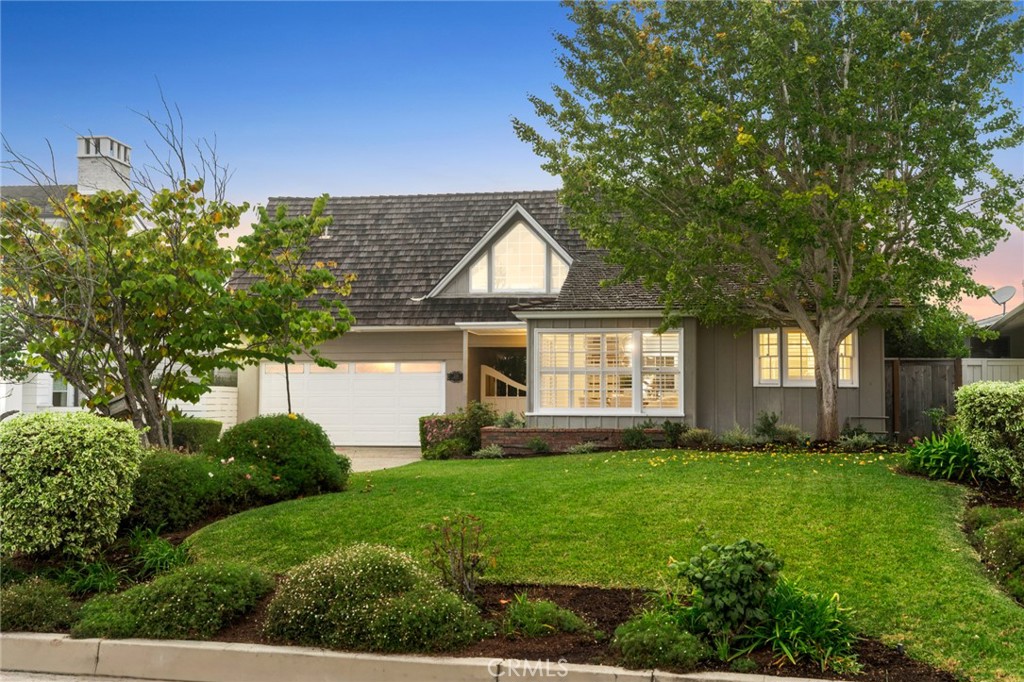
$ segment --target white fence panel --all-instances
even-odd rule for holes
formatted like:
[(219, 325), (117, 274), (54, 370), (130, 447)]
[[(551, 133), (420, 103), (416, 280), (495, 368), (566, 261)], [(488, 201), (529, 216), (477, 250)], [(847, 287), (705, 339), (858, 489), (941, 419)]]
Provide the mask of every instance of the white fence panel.
[(210, 392), (203, 395), (198, 403), (194, 404), (180, 401), (171, 401), (170, 407), (177, 407), (184, 415), (200, 418), (217, 420), (223, 424), (222, 432), (234, 426), (237, 422), (237, 413), (238, 391), (237, 387), (212, 386)]
[(1009, 382), (1024, 381), (1024, 359), (1014, 359), (996, 358), (992, 359), (980, 358), (964, 358), (963, 363), (963, 385), (983, 381), (1004, 381)]

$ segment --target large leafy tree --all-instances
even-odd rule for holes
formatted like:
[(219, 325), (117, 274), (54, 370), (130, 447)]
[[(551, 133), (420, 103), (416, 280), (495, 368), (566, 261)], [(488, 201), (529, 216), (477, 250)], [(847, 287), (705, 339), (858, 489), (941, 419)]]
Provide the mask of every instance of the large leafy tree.
[(558, 36), (567, 87), (555, 87), (553, 101), (532, 97), (537, 114), (550, 131), (515, 120), (516, 132), (546, 159), (545, 168), (561, 177), (569, 218), (591, 244), (608, 249), (610, 259), (624, 265), (623, 275), (660, 287), (668, 315), (694, 314), (706, 321), (771, 321), (800, 326), (815, 355), (819, 437), (838, 436), (838, 348), (840, 341), (896, 298), (909, 307), (940, 304), (983, 291), (962, 263), (990, 251), (1020, 219), (1022, 185), (992, 164), (994, 150), (1017, 147), (1024, 138), (1018, 112), (1002, 90), (1016, 72), (1024, 35), (1021, 13), (1005, 0), (989, 2), (688, 2), (569, 5), (575, 34)]

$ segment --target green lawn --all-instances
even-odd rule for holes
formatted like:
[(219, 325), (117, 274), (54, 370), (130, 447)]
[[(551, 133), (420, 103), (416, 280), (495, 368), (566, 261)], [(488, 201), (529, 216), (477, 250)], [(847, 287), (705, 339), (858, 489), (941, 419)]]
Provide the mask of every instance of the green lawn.
[(991, 585), (957, 525), (964, 506), (964, 491), (960, 487), (894, 474), (888, 456), (781, 454), (722, 454), (652, 451), (513, 460), (424, 462), (388, 471), (353, 476), (348, 492), (283, 503), (240, 514), (207, 527), (190, 538), (191, 550), (199, 560), (238, 560), (276, 572), (335, 547), (357, 541), (379, 542), (420, 554), (430, 544), (425, 525), (456, 510), (468, 511), (481, 516), (499, 551), (497, 568), (487, 576), (491, 580), (617, 586), (658, 586), (670, 556), (685, 558), (699, 548), (695, 533), (702, 523), (715, 538), (726, 543), (745, 537), (773, 546), (786, 561), (784, 573), (819, 591), (841, 593), (844, 602), (857, 610), (856, 621), (863, 631), (892, 643), (903, 642), (912, 655), (979, 680), (1024, 680), (1024, 610)]

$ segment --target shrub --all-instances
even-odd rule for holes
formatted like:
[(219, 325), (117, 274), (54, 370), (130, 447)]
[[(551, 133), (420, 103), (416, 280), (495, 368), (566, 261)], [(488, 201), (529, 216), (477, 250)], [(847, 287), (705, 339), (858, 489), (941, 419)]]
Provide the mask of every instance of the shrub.
[(1003, 521), (1024, 518), (1024, 511), (1011, 507), (996, 507), (981, 505), (968, 509), (965, 514), (964, 521), (965, 532), (972, 535), (996, 525)]
[(189, 528), (201, 520), (209, 513), (212, 502), (213, 487), (209, 477), (210, 465), (206, 458), (194, 455), (186, 455), (166, 450), (150, 450), (141, 461), (138, 478), (134, 482), (132, 490), (133, 501), (123, 524), (129, 527), (160, 529), (171, 532)]
[(718, 437), (718, 442), (729, 447), (744, 447), (752, 445), (754, 440), (750, 434), (742, 427), (737, 424), (731, 429), (722, 433)]
[(774, 442), (777, 437), (777, 433), (779, 417), (775, 412), (760, 411), (755, 421), (753, 428), (753, 435), (760, 440), (767, 442)]
[(481, 447), (481, 437), (480, 432), (483, 427), (492, 426), (498, 421), (498, 416), (494, 408), (487, 404), (476, 401), (470, 401), (460, 412), (461, 419), (459, 421), (460, 431), (458, 435), (467, 441), (468, 445), (467, 452), (471, 452)]
[(795, 583), (781, 579), (768, 596), (765, 604), (766, 620), (754, 626), (749, 633), (740, 638), (746, 646), (745, 653), (767, 646), (776, 656), (775, 664), (781, 664), (785, 659), (794, 664), (806, 658), (817, 664), (823, 672), (838, 665), (847, 670), (856, 657), (853, 647), (857, 639), (850, 622), (851, 610), (840, 606), (838, 594), (827, 597), (805, 591)]
[(878, 443), (877, 439), (868, 433), (855, 433), (850, 435), (841, 435), (837, 442), (837, 449), (843, 452), (863, 452), (873, 449)]
[(710, 430), (701, 428), (693, 428), (684, 432), (680, 438), (680, 447), (698, 448), (707, 447), (715, 443), (716, 437)]
[(444, 516), (440, 524), (429, 526), (429, 530), (436, 534), (428, 554), (430, 563), (438, 572), (443, 585), (465, 598), (471, 600), (475, 598), (477, 587), (488, 566), (494, 563), (494, 557), (489, 551), (490, 539), (483, 534), (483, 526), (478, 517), (465, 513), (458, 513), (451, 517)]
[(536, 454), (542, 454), (549, 453), (551, 449), (548, 443), (544, 439), (539, 436), (533, 436), (524, 444), (527, 449)]
[(442, 442), (460, 435), (462, 415), (456, 414), (450, 415), (446, 414), (440, 415), (435, 414), (419, 418), (419, 429), (421, 450), (425, 451), (429, 448)]
[(67, 556), (82, 557), (92, 554), (115, 537), (119, 523), (131, 504), (132, 487), (143, 454), (138, 432), (129, 424), (82, 412), (63, 413), (45, 412), (10, 419), (0, 423), (0, 512), (4, 526), (0, 541), (0, 555), (56, 551)]
[(599, 451), (598, 443), (587, 441), (585, 442), (574, 444), (567, 449), (567, 454), (587, 454)]
[(488, 459), (501, 458), (504, 456), (504, 452), (501, 446), (495, 443), (482, 448), (472, 453), (472, 457), (479, 459)]
[(218, 564), (199, 564), (184, 567), (158, 577), (150, 583), (137, 586), (117, 595), (96, 598), (83, 605), (79, 621), (71, 631), (74, 637), (141, 637), (163, 639), (208, 639), (234, 620), (251, 610), (273, 587), (273, 581), (257, 571), (240, 565)]
[(746, 627), (764, 622), (767, 616), (764, 608), (767, 597), (775, 587), (783, 563), (773, 550), (762, 544), (744, 539), (729, 545), (708, 544), (702, 547), (701, 552), (685, 563), (675, 562), (671, 566), (695, 588), (694, 607), (705, 627), (721, 648), (722, 644), (730, 641)]
[(1024, 578), (1024, 519), (1010, 519), (999, 523), (991, 527), (984, 535), (982, 541), (982, 554), (1001, 581), (1005, 581), (1011, 578), (1019, 579)]
[(171, 420), (173, 444), (175, 447), (182, 448), (190, 452), (199, 452), (218, 439), (222, 428), (222, 423), (215, 420), (190, 417), (178, 417)]
[(680, 446), (682, 435), (690, 428), (687, 424), (680, 422), (674, 422), (670, 420), (665, 420), (662, 425), (662, 429), (664, 434), (666, 445), (671, 448), (676, 448)]
[(494, 425), (503, 428), (525, 428), (526, 424), (525, 417), (515, 412), (509, 411), (500, 415)]
[(544, 600), (529, 601), (526, 592), (515, 595), (503, 618), (501, 629), (506, 636), (519, 637), (537, 637), (561, 632), (572, 633), (589, 631), (590, 627), (584, 620), (570, 610), (565, 609), (550, 601)]
[(1024, 381), (1015, 383), (1001, 382), (978, 382), (962, 387), (956, 392), (958, 425), (962, 428), (966, 441), (976, 453), (981, 466), (986, 472), (995, 476), (1008, 479), (1018, 490), (1024, 492)]
[(290, 570), (269, 605), (265, 633), (273, 639), (302, 645), (382, 651), (431, 651), (435, 647), (449, 649), (465, 644), (483, 634), (484, 627), (476, 610), (453, 594), (444, 592), (408, 555), (386, 546), (358, 544), (313, 559)]
[(144, 529), (133, 533), (130, 544), (135, 555), (133, 562), (140, 577), (148, 577), (167, 572), (189, 563), (189, 557), (186, 547), (182, 545), (174, 546), (167, 540), (158, 536), (154, 530)]
[(694, 635), (681, 629), (669, 613), (658, 610), (642, 612), (616, 629), (613, 646), (621, 655), (623, 664), (629, 668), (640, 668), (645, 669), (667, 667), (684, 670), (692, 669), (702, 659), (708, 657), (709, 652), (706, 646)]
[(267, 490), (271, 500), (289, 499), (302, 495), (344, 491), (350, 471), (350, 463), (347, 457), (335, 453), (328, 437), (319, 425), (303, 417), (291, 414), (262, 416), (243, 422), (228, 430), (218, 442), (211, 444), (207, 450), (212, 458), (227, 461), (231, 457), (241, 465), (252, 464), (272, 477)]
[(654, 425), (645, 422), (645, 423), (632, 426), (623, 430), (621, 434), (621, 445), (624, 450), (633, 450), (648, 449), (653, 446), (653, 442), (650, 436), (646, 433), (646, 429)]
[(932, 478), (960, 481), (966, 479), (977, 480), (978, 458), (966, 441), (961, 431), (956, 428), (952, 428), (941, 435), (934, 434), (919, 441), (907, 451), (907, 465), (909, 469), (926, 475)]
[(467, 456), (471, 451), (470, 444), (463, 438), (459, 437), (455, 437), (440, 442), (427, 448), (421, 452), (424, 460), (445, 460)]
[(798, 445), (802, 443), (806, 443), (810, 438), (809, 434), (803, 431), (799, 426), (791, 424), (784, 423), (776, 426), (774, 442), (791, 445)]
[(4, 631), (50, 632), (63, 631), (69, 628), (74, 621), (78, 608), (71, 599), (66, 588), (60, 584), (37, 577), (32, 577), (22, 582), (4, 586), (0, 591), (0, 611), (2, 615)]
[(113, 566), (104, 560), (90, 562), (82, 561), (69, 564), (57, 574), (56, 579), (68, 588), (72, 594), (78, 595), (116, 592), (127, 578), (124, 570)]

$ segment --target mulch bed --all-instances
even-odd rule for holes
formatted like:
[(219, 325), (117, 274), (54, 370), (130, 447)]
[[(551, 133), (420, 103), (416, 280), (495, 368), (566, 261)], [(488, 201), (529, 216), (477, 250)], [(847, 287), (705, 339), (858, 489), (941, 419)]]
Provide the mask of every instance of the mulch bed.
[[(566, 586), (513, 584), (490, 584), (480, 587), (481, 607), (485, 618), (497, 624), (501, 619), (507, 605), (516, 595), (524, 592), (532, 599), (549, 600), (582, 616), (606, 636), (601, 639), (582, 634), (559, 633), (544, 637), (514, 638), (499, 634), (456, 651), (443, 654), (467, 657), (506, 658), (587, 664), (617, 665), (618, 661), (610, 647), (610, 639), (616, 628), (631, 617), (644, 603), (646, 593), (638, 590)], [(857, 644), (858, 659), (865, 668), (855, 679), (859, 682), (955, 682), (957, 678), (948, 672), (937, 670), (875, 640), (865, 639)], [(224, 630), (215, 637), (215, 641), (274, 644), (263, 635), (261, 627), (269, 600), (269, 596), (244, 620)], [(759, 665), (752, 673), (775, 676), (852, 679), (822, 672), (813, 663), (776, 665), (769, 652), (759, 652), (750, 657)], [(705, 671), (729, 671), (729, 665), (711, 661), (699, 668)]]

